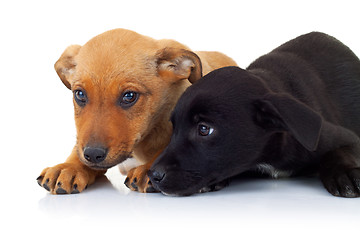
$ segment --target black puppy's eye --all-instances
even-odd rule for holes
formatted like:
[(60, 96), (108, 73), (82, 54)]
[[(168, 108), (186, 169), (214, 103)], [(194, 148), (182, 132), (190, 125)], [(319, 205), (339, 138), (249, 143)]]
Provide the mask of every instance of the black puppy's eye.
[(79, 106), (85, 106), (88, 100), (86, 95), (85, 91), (81, 90), (75, 90), (74, 93), (74, 98), (76, 102)]
[(210, 127), (203, 124), (200, 124), (198, 127), (198, 131), (200, 136), (207, 136), (212, 134), (214, 130), (214, 129)]
[(120, 106), (124, 107), (122, 108), (127, 108), (133, 106), (136, 102), (138, 99), (139, 94), (136, 92), (132, 91), (128, 91), (124, 93), (123, 94), (120, 100)]

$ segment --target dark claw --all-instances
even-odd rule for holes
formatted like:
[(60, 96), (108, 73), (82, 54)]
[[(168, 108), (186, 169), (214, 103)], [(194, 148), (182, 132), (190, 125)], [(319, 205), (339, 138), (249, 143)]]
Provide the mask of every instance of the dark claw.
[(78, 187), (77, 183), (76, 185), (75, 183), (73, 186), (73, 192), (72, 190), (71, 194), (77, 194), (81, 192), (77, 189)]
[(339, 191), (336, 183), (334, 179), (328, 178), (323, 180), (323, 183), (328, 191), (330, 193), (335, 196), (340, 196), (340, 192)]
[(63, 188), (59, 187), (56, 191), (56, 194), (67, 194), (67, 193)]
[(38, 184), (42, 187), (41, 183), (43, 179), (43, 176), (40, 176), (36, 179)]
[(360, 169), (357, 168), (350, 171), (349, 175), (348, 175), (350, 179), (351, 179), (355, 189), (356, 189), (358, 194), (360, 194)]
[(339, 190), (336, 188), (334, 189), (329, 193), (333, 194), (333, 195), (338, 197), (341, 196)]
[(124, 182), (124, 183), (126, 186), (126, 187), (130, 188), (129, 185), (129, 178), (127, 177)]
[(352, 198), (356, 197), (357, 194), (356, 193), (353, 187), (351, 186), (343, 186), (343, 188), (341, 190), (341, 195), (344, 197)]
[(43, 186), (47, 191), (50, 191), (50, 189), (47, 184), (49, 183), (49, 179), (50, 178), (46, 179), (45, 184), (44, 182)]
[(43, 184), (43, 187), (48, 191), (50, 191), (50, 188), (46, 185), (48, 184)]
[[(77, 194), (81, 192), (77, 189), (78, 187), (77, 183), (75, 183), (73, 187), (74, 188), (71, 193), (72, 194)], [(85, 189), (87, 189), (87, 185), (86, 184)]]
[(344, 175), (340, 175), (337, 179), (337, 185), (341, 196), (344, 197), (355, 197), (356, 195), (356, 190), (354, 189), (352, 181), (351, 181), (347, 175), (348, 174), (342, 174)]
[(136, 184), (136, 180), (135, 182), (136, 177), (133, 182), (132, 181), (131, 186), (135, 189), (133, 190), (138, 191), (138, 186)]

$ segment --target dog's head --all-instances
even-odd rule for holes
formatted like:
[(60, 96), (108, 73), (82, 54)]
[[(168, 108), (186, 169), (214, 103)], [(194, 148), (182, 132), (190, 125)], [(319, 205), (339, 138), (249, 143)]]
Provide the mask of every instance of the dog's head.
[(290, 133), (308, 150), (312, 150), (316, 148), (319, 137), (321, 125), (321, 117), (309, 108), (287, 95), (271, 93), (265, 86), (261, 79), (246, 71), (236, 67), (227, 67), (213, 71), (188, 88), (178, 101), (171, 118), (174, 129), (169, 145), (154, 163), (148, 174), (154, 187), (166, 194), (187, 195), (199, 192), (201, 188), (206, 187), (253, 168), (259, 163), (265, 148), (272, 147), (275, 151), (282, 147), (272, 140)]
[(186, 47), (174, 41), (168, 40), (155, 40), (128, 30), (116, 29), (99, 35), (92, 39), (83, 46), (75, 45), (68, 47), (56, 63), (55, 68), (60, 78), (67, 88), (71, 89), (73, 93), (77, 134), (77, 150), (81, 161), (91, 167), (99, 169), (105, 169), (120, 163), (131, 155), (137, 144), (148, 135), (154, 124), (163, 118), (168, 119), (177, 99), (189, 84), (186, 79), (192, 82), (200, 78), (202, 73), (200, 60), (196, 54), (185, 49)]

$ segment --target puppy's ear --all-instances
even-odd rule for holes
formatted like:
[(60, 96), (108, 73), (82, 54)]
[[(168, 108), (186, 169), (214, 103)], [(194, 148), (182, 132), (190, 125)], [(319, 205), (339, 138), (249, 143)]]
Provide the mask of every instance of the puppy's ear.
[(255, 121), (261, 126), (267, 129), (278, 131), (289, 131), (297, 141), (310, 151), (315, 151), (319, 141), (322, 125), (322, 120), (321, 116), (312, 110), (312, 109), (288, 95), (282, 94), (268, 94), (263, 99), (255, 101), (254, 103), (256, 110), (256, 117)]
[(156, 54), (157, 62), (157, 70), (160, 77), (168, 81), (174, 82), (179, 80), (188, 79), (192, 83), (193, 83), (202, 77), (202, 67), (200, 58), (194, 53), (190, 51), (182, 49), (170, 48), (165, 48), (161, 50)]
[(81, 47), (82, 46), (76, 45), (72, 45), (67, 48), (66, 49), (55, 64), (54, 66), (57, 73), (61, 80), (68, 89), (71, 89), (71, 76), (75, 73), (76, 63), (74, 58), (78, 53)]

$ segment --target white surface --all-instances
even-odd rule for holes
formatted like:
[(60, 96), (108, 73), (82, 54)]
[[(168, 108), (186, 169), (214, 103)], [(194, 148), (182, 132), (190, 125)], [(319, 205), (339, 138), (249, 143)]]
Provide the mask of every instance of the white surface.
[(14, 235), (13, 239), (26, 233), (32, 237), (45, 233), (56, 239), (63, 239), (64, 235), (74, 239), (75, 235), (83, 239), (87, 237), (131, 237), (135, 234), (135, 239), (142, 237), (149, 239), (166, 238), (173, 235), (174, 238), (193, 236), (225, 239), (243, 235), (245, 239), (261, 239), (265, 237), (269, 239), (301, 239), (331, 239), (358, 236), (360, 216), (359, 199), (349, 199), (335, 198), (328, 194), (317, 179), (306, 178), (282, 180), (262, 179), (236, 180), (228, 187), (218, 192), (194, 195), (190, 197), (167, 197), (157, 193), (145, 194), (130, 191), (122, 184), (124, 177), (120, 175), (117, 168), (113, 168), (108, 172), (107, 177), (102, 178), (94, 185), (81, 194), (56, 196), (48, 194), (35, 183), (33, 176), (25, 178), (24, 189), (18, 189), (18, 193), (12, 193), (17, 198), (7, 198), (3, 204), (6, 215), (6, 227), (2, 233), (5, 236)]
[(360, 199), (346, 199), (331, 197), (316, 179), (260, 180), (236, 181), (229, 187), (218, 192), (181, 198), (167, 197), (160, 194), (141, 194), (128, 191), (122, 183), (124, 179), (113, 168), (108, 174), (110, 181), (105, 178), (81, 194), (64, 196), (51, 196), (34, 181), (43, 168), (63, 162), (70, 152), (75, 141), (75, 133), (71, 92), (64, 87), (53, 69), (53, 65), (65, 48), (71, 44), (83, 44), (92, 37), (107, 30), (118, 27), (131, 29), (154, 38), (173, 38), (196, 50), (219, 50), (234, 58), (244, 68), (254, 59), (290, 39), (313, 30), (323, 31), (335, 36), (346, 44), (359, 56), (360, 50), (359, 14), (357, 1), (250, 1), (210, 1), (98, 1), (1, 1), (0, 6), (0, 64), (1, 68), (0, 103), (1, 163), (0, 186), (2, 199), (0, 209), (2, 223), (0, 233), (1, 239), (45, 239), (85, 239), (89, 238), (136, 239), (191, 239), (197, 237), (203, 239), (313, 239), (358, 238), (360, 226)]

